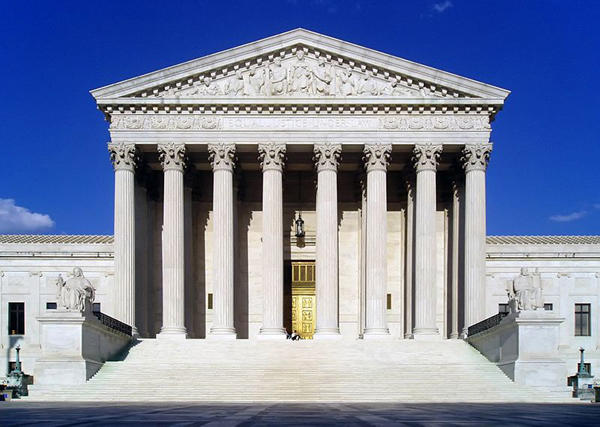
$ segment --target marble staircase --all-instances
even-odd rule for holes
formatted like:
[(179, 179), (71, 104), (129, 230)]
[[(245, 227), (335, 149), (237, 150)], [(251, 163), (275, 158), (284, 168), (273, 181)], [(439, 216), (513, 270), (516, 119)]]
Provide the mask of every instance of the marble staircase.
[(240, 340), (229, 342), (219, 342), (203, 340), (165, 341), (144, 339), (136, 341), (118, 360), (106, 362), (99, 372), (85, 384), (58, 388), (32, 388), (28, 401), (174, 401), (249, 402), (253, 401), (336, 402), (566, 402), (572, 401), (551, 393), (516, 385), (492, 363), (463, 341), (449, 340), (430, 342), (408, 340), (379, 342), (369, 341), (287, 341), (273, 342)]

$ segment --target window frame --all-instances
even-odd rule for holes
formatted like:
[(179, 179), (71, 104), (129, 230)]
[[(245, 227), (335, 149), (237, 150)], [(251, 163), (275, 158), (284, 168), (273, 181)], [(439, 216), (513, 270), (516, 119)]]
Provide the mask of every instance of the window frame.
[[(25, 322), (25, 302), (8, 302), (8, 336), (24, 336), (26, 331)], [(13, 325), (13, 312), (16, 318), (17, 325)], [(21, 305), (22, 310), (15, 306)]]
[[(574, 332), (575, 336), (587, 337), (592, 335), (591, 327), (592, 323), (591, 303), (575, 303), (574, 316)], [(583, 323), (583, 318), (586, 317), (587, 325), (587, 330), (584, 330)], [(582, 309), (586, 308), (587, 311)]]

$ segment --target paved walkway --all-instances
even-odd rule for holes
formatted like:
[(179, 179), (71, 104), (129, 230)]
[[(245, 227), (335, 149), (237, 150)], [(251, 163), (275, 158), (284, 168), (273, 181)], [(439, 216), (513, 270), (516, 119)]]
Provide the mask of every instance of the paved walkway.
[(170, 425), (193, 426), (244, 426), (283, 425), (290, 426), (321, 425), (325, 426), (338, 425), (374, 426), (393, 425), (420, 426), (503, 426), (514, 425), (537, 426), (574, 426), (597, 425), (600, 415), (600, 404), (561, 405), (539, 404), (346, 404), (339, 403), (321, 404), (218, 404), (166, 404), (50, 403), (16, 402), (0, 402), (0, 427), (27, 425), (49, 426), (165, 426)]

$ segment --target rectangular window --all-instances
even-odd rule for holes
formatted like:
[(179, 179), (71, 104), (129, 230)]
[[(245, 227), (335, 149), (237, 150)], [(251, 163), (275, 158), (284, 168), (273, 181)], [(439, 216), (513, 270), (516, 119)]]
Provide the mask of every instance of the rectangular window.
[(9, 335), (25, 335), (25, 304), (21, 302), (8, 302), (9, 320)]
[(57, 309), (57, 303), (55, 302), (47, 302), (46, 305), (46, 309), (49, 310), (53, 310)]
[(553, 309), (553, 304), (551, 303), (544, 303), (544, 310), (548, 311), (552, 311)]
[(97, 313), (101, 312), (101, 303), (93, 303), (92, 307), (92, 311), (93, 313)]
[(498, 311), (500, 315), (501, 313), (501, 317), (506, 317), (509, 313), (509, 304), (505, 303), (502, 303), (498, 305)]
[(387, 309), (390, 310), (392, 309), (392, 294), (387, 294)]
[(213, 309), (213, 294), (211, 293), (209, 293), (207, 299), (207, 309)]
[(575, 336), (591, 336), (591, 305), (586, 303), (587, 304), (575, 304)]

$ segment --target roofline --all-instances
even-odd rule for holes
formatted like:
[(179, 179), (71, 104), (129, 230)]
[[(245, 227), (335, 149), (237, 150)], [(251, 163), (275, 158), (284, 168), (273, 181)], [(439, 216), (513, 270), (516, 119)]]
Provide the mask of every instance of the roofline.
[(398, 71), (432, 83), (450, 87), (463, 86), (461, 90), (466, 92), (471, 91), (475, 94), (482, 97), (506, 99), (510, 93), (508, 90), (451, 73), (348, 42), (300, 28), (221, 51), (165, 68), (98, 88), (89, 92), (97, 100), (102, 98), (120, 96), (152, 86), (165, 79), (174, 80), (185, 77), (192, 68), (203, 68), (208, 69), (220, 66), (220, 62), (234, 62), (253, 57), (270, 50), (285, 48), (294, 44), (302, 43), (320, 49), (324, 49), (337, 52), (342, 56), (355, 57), (382, 67), (394, 69)]

